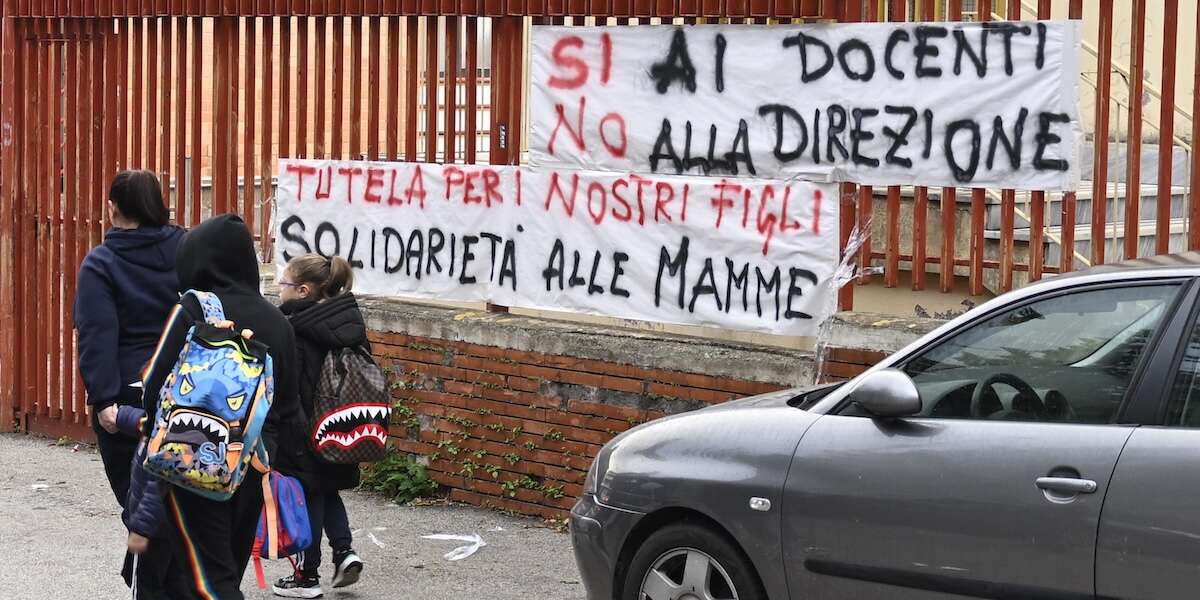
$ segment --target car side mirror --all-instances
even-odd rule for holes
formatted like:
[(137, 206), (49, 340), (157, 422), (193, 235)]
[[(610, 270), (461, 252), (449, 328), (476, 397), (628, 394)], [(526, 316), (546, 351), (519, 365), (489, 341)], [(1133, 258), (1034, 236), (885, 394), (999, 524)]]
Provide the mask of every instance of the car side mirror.
[(849, 399), (859, 405), (874, 417), (887, 418), (895, 418), (915, 415), (920, 413), (922, 406), (919, 392), (914, 383), (908, 375), (897, 369), (885, 369), (866, 374), (849, 395)]

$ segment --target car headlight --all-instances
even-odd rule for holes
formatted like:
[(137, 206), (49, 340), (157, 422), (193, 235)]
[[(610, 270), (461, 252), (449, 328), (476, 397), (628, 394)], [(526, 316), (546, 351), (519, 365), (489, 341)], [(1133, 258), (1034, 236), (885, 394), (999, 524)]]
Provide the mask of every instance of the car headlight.
[(583, 491), (584, 495), (596, 495), (598, 484), (597, 478), (600, 459), (598, 455), (592, 462), (585, 479)]

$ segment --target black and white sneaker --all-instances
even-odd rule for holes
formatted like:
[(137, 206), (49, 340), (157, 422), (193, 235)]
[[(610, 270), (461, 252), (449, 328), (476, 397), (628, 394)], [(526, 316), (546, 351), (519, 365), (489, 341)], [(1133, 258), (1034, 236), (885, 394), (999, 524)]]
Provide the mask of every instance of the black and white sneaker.
[(334, 557), (335, 569), (332, 581), (333, 588), (340, 588), (349, 586), (357, 582), (361, 575), (364, 565), (363, 561), (359, 557), (352, 549), (338, 554)]
[(279, 580), (273, 586), (274, 595), (279, 597), (311, 599), (322, 597), (323, 593), (319, 583), (319, 576), (299, 573)]

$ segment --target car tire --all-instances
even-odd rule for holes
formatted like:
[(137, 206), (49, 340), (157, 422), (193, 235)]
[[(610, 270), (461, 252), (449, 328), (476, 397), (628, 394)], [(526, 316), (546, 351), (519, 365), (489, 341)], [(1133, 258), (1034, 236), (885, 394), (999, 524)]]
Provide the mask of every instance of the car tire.
[[(701, 524), (684, 522), (669, 525), (651, 534), (638, 549), (630, 562), (620, 596), (621, 600), (677, 600), (686, 594), (702, 600), (767, 600), (755, 570), (743, 553), (729, 537)], [(706, 580), (709, 587), (702, 587)]]

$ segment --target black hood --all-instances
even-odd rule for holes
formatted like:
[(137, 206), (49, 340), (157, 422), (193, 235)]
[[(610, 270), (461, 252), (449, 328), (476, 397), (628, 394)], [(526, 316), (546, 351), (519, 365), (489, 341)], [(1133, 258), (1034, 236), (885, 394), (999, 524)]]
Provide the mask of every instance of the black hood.
[(259, 263), (251, 234), (241, 217), (233, 214), (225, 214), (208, 219), (187, 233), (180, 244), (176, 262), (180, 291), (192, 289), (208, 291), (237, 291), (259, 295)]
[(111, 229), (106, 233), (103, 243), (117, 258), (140, 267), (159, 272), (167, 272), (176, 269), (176, 255), (180, 237), (184, 235), (183, 230), (177, 226), (170, 225), (161, 227), (142, 227), (135, 229)]
[(284, 303), (280, 308), (289, 319), (297, 336), (308, 339), (323, 348), (343, 348), (364, 346), (367, 341), (365, 322), (353, 294), (344, 294), (319, 303), (308, 300), (295, 300)]

